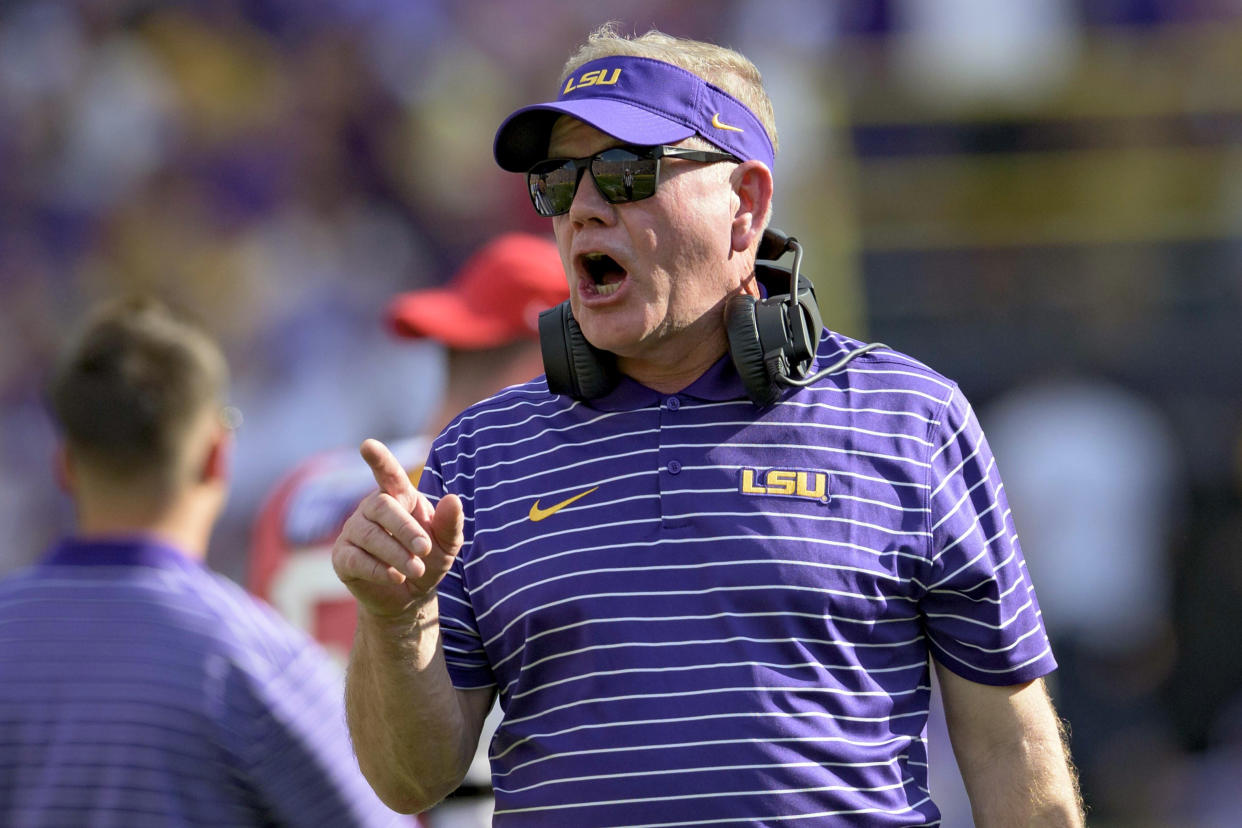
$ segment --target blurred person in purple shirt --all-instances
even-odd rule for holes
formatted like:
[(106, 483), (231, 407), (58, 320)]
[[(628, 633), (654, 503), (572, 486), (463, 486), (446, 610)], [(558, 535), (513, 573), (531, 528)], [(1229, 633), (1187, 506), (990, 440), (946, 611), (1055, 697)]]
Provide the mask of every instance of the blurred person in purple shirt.
[(59, 434), (58, 473), (76, 508), (76, 529), (35, 565), (0, 582), (0, 824), (24, 828), (59, 825), (124, 826), (380, 826), (416, 824), (384, 807), (361, 776), (346, 732), (338, 672), (317, 645), (235, 584), (204, 567), (208, 538), (226, 498), (232, 425), (224, 402), (228, 370), (218, 346), (196, 326), (153, 299), (113, 301), (95, 309), (69, 343), (51, 378), (50, 403)]

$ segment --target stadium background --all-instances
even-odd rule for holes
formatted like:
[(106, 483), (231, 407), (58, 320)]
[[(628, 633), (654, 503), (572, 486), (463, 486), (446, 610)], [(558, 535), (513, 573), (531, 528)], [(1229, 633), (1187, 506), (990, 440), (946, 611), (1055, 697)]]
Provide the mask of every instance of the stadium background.
[[(234, 366), (233, 401), (242, 409), (234, 494), (210, 555), (214, 566), (242, 581), (247, 533), (257, 505), (282, 471), (317, 450), (410, 433), (434, 408), (444, 368), (434, 349), (388, 340), (377, 320), (393, 292), (442, 282), (472, 250), (503, 229), (547, 230), (530, 210), (519, 179), (497, 170), (489, 157), (493, 128), (516, 104), (546, 98), (570, 48), (601, 21), (707, 39), (737, 47), (760, 65), (775, 102), (781, 136), (775, 224), (802, 239), (829, 326), (907, 350), (962, 383), (991, 436), (1063, 668), (1053, 684), (1072, 727), (1096, 826), (1234, 825), (1242, 753), (1242, 3), (1235, 0), (733, 0), (729, 2), (382, 0), (8, 3), (0, 9), (0, 574), (33, 559), (70, 519), (50, 472), (52, 437), (39, 397), (48, 361), (68, 325), (92, 299), (145, 287), (193, 309), (224, 342)], [(950, 825), (965, 824), (948, 762), (941, 778)]]

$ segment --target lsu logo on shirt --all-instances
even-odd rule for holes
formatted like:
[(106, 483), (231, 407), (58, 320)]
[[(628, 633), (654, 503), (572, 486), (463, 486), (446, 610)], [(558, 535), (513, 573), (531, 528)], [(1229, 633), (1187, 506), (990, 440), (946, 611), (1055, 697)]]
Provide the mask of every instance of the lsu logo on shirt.
[(829, 498), (826, 472), (782, 469), (772, 469), (765, 471), (743, 467), (740, 472), (739, 490), (742, 494), (753, 495), (771, 495), (815, 500), (821, 503), (827, 503)]
[(623, 69), (618, 67), (611, 70), (611, 76), (608, 69), (599, 69), (587, 72), (576, 78), (572, 77), (568, 81), (562, 93), (563, 96), (576, 89), (592, 86), (616, 84)]

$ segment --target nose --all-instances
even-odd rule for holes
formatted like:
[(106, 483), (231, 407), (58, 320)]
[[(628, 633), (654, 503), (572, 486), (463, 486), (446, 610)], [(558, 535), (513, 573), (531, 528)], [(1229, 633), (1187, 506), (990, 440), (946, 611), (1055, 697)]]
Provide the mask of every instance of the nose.
[(578, 185), (568, 213), (570, 220), (578, 226), (593, 221), (608, 223), (613, 215), (614, 206), (607, 201), (600, 191), (588, 168), (584, 168), (580, 171)]

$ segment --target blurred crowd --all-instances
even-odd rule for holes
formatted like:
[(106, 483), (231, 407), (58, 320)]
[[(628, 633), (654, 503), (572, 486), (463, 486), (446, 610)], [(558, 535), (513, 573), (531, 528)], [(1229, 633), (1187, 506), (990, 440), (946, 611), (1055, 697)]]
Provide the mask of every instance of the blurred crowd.
[(231, 395), (241, 413), (231, 506), (211, 548), (212, 565), (242, 580), (255, 509), (283, 472), (319, 450), (415, 434), (439, 404), (445, 361), (436, 349), (390, 338), (380, 321), (395, 292), (442, 283), (476, 247), (504, 230), (547, 230), (531, 212), (521, 182), (493, 165), (490, 140), (502, 116), (523, 101), (545, 99), (571, 47), (605, 20), (719, 42), (745, 51), (765, 73), (781, 129), (776, 225), (803, 239), (829, 327), (891, 343), (960, 381), (990, 432), (1062, 668), (1055, 680), (1098, 825), (1226, 826), (1242, 809), (1236, 785), (1242, 766), (1242, 327), (1242, 3), (1232, 0), (736, 0), (721, 2), (503, 0), (213, 0), (78, 0), (64, 3), (0, 1), (0, 526), (0, 573), (33, 560), (67, 523), (50, 465), (52, 434), (40, 399), (49, 359), (67, 326), (96, 298), (147, 289), (191, 310), (220, 338), (235, 369)]

